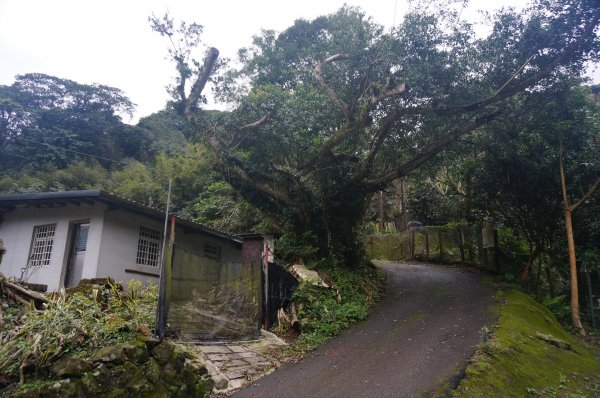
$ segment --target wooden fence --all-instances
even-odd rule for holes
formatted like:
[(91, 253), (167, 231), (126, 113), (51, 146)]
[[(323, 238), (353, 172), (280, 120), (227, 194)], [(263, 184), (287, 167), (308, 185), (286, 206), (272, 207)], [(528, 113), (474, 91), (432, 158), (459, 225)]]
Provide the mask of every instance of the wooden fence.
[(449, 262), (461, 262), (475, 264), (489, 269), (498, 271), (500, 267), (497, 235), (493, 229), (473, 226), (461, 225), (457, 226), (427, 226), (394, 233), (366, 235), (364, 242), (367, 253), (372, 259), (400, 260), (426, 259)]

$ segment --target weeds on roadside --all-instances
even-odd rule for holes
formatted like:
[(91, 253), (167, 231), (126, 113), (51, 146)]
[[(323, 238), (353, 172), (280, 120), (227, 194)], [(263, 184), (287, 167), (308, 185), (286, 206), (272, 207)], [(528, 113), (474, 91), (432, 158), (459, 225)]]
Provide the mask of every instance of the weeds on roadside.
[(371, 306), (381, 297), (382, 276), (378, 274), (374, 268), (366, 268), (359, 272), (348, 270), (341, 267), (331, 267), (328, 271), (328, 276), (333, 281), (335, 289), (327, 289), (306, 283), (301, 284), (294, 293), (293, 300), (298, 309), (298, 316), (301, 320), (302, 332), (298, 340), (297, 349), (301, 351), (307, 351), (315, 348), (337, 334), (344, 328), (358, 321), (365, 319)]
[(40, 372), (54, 360), (69, 351), (70, 355), (82, 355), (99, 347), (136, 339), (140, 334), (140, 330), (153, 324), (158, 290), (156, 284), (143, 288), (140, 281), (130, 281), (128, 293), (121, 292), (116, 286), (111, 285), (104, 291), (97, 286), (87, 286), (68, 295), (64, 293), (54, 295), (43, 309), (28, 308), (21, 311), (22, 315), (11, 320), (12, 325), (6, 325), (0, 337), (0, 375), (5, 379), (19, 379), (22, 384), (28, 371)]

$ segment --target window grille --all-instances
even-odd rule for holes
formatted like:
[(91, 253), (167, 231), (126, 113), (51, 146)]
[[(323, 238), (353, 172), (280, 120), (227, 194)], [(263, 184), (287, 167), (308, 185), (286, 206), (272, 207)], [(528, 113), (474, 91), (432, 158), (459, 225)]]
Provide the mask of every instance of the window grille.
[(86, 251), (89, 228), (90, 224), (81, 224), (77, 226), (75, 239), (74, 246), (74, 251), (80, 252), (82, 251)]
[(221, 247), (217, 245), (209, 244), (211, 243), (206, 243), (205, 246), (205, 256), (211, 260), (220, 261), (221, 257)]
[(35, 226), (33, 232), (31, 252), (29, 258), (28, 267), (36, 267), (49, 265), (51, 256), (55, 231), (56, 224), (47, 225)]
[(141, 224), (139, 231), (138, 247), (137, 250), (136, 264), (149, 266), (158, 267), (160, 258), (161, 234), (160, 230), (142, 225)]

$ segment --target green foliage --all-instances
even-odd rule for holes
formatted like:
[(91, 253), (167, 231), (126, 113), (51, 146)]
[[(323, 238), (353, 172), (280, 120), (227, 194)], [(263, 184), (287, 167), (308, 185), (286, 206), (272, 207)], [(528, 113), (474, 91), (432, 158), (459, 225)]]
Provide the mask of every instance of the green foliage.
[[(208, 144), (216, 156), (215, 167), (243, 198), (261, 210), (288, 239), (283, 242), (293, 262), (307, 254), (297, 250), (307, 239), (314, 259), (329, 257), (341, 259), (350, 267), (363, 261), (357, 232), (372, 195), (434, 158), (466, 134), (474, 134), (504, 113), (503, 120), (513, 120), (526, 104), (534, 113), (544, 101), (534, 104), (529, 97), (542, 96), (583, 71), (582, 61), (597, 58), (600, 41), (591, 33), (599, 21), (592, 2), (538, 0), (522, 13), (506, 7), (489, 17), (490, 35), (478, 38), (471, 24), (462, 17), (463, 1), (413, 1), (403, 21), (388, 33), (356, 7), (344, 6), (335, 13), (310, 20), (298, 20), (281, 34), (266, 30), (254, 38), (253, 45), (240, 51), (240, 67), (218, 81), (217, 95), (236, 104), (233, 112), (219, 116), (198, 110), (203, 98), (201, 92), (186, 93), (186, 82), (193, 86), (207, 76), (200, 62), (189, 62), (191, 46), (199, 45), (200, 30), (187, 31), (183, 23), (179, 29), (168, 17), (152, 20), (154, 30), (172, 40), (170, 55), (177, 65), (176, 108), (197, 125), (197, 136)], [(467, 215), (453, 200), (443, 200), (425, 208), (424, 212), (439, 212), (432, 218), (440, 219), (448, 212)], [(437, 189), (435, 180), (420, 195), (433, 201)], [(460, 174), (455, 170), (448, 170), (451, 178)]]
[(260, 213), (241, 198), (228, 184), (223, 181), (216, 181), (204, 187), (197, 200), (193, 206), (193, 210), (196, 215), (195, 221), (219, 230), (232, 233), (249, 232), (261, 232), (268, 231), (269, 227), (265, 227)]
[(343, 329), (354, 323), (365, 319), (369, 309), (379, 298), (381, 293), (381, 277), (374, 267), (366, 268), (359, 271), (352, 272), (342, 267), (327, 267), (327, 275), (333, 282), (333, 290), (315, 286), (309, 283), (301, 283), (294, 293), (292, 300), (298, 309), (298, 316), (301, 321), (302, 333), (295, 348), (301, 351), (312, 350), (339, 333)]
[(553, 314), (559, 321), (563, 325), (567, 325), (571, 323), (571, 311), (569, 302), (569, 298), (565, 295), (560, 295), (553, 298), (546, 298), (543, 303)]
[[(31, 73), (24, 75), (19, 75), (11, 86), (0, 86), (0, 155), (0, 166), (5, 170), (19, 170), (27, 166), (36, 171), (48, 163), (62, 169), (83, 153), (103, 158), (116, 159), (128, 156), (133, 157), (139, 156), (143, 135), (138, 128), (122, 123), (121, 115), (131, 116), (134, 105), (119, 89), (98, 84), (86, 85), (44, 74)], [(107, 165), (111, 163), (102, 160)]]
[(156, 285), (142, 287), (141, 282), (131, 280), (129, 284), (129, 290), (127, 294), (122, 293), (115, 285), (103, 292), (98, 286), (83, 286), (66, 295), (58, 293), (51, 297), (47, 305), (41, 310), (31, 309), (20, 317), (13, 318), (14, 327), (2, 331), (3, 343), (0, 347), (0, 367), (4, 376), (16, 379), (20, 368), (27, 369), (32, 368), (37, 372), (66, 352), (72, 355), (82, 355), (100, 347), (117, 343), (136, 340), (141, 336), (141, 329), (149, 330), (154, 324), (158, 290)]
[(383, 234), (385, 235), (376, 234), (366, 235), (364, 238), (366, 252), (369, 258), (381, 260), (399, 260), (405, 258), (406, 254), (403, 252), (402, 247), (407, 245), (407, 234), (394, 233), (392, 234)]
[(481, 340), (483, 343), (487, 343), (493, 336), (493, 329), (488, 326), (483, 326), (479, 332)]
[(291, 232), (280, 237), (277, 241), (275, 247), (281, 258), (306, 259), (310, 262), (311, 267), (315, 265), (314, 261), (319, 250), (316, 234), (312, 231), (305, 231), (301, 233), (297, 233)]

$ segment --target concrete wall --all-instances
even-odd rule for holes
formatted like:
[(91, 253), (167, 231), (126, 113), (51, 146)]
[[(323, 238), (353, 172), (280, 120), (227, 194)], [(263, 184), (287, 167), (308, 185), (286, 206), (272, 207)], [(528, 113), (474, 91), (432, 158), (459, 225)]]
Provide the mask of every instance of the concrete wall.
[(97, 277), (109, 277), (122, 282), (126, 285), (127, 280), (136, 279), (146, 283), (151, 280), (155, 283), (158, 283), (159, 268), (150, 266), (136, 264), (136, 259), (140, 224), (162, 231), (163, 225), (160, 221), (138, 214), (123, 210), (108, 210), (105, 215), (103, 232), (100, 250), (100, 259), (98, 263)]
[[(158, 284), (160, 269), (156, 267), (136, 264), (136, 259), (140, 224), (163, 231), (164, 222), (142, 215), (122, 210), (107, 210), (105, 217), (97, 273), (97, 277), (110, 277), (125, 283), (131, 279), (137, 279), (146, 284), (150, 281)], [(175, 241), (178, 246), (197, 254), (204, 255), (204, 246), (207, 242), (221, 247), (221, 257), (223, 261), (241, 262), (241, 248), (229, 241), (216, 238), (210, 235), (196, 232), (192, 233), (186, 233), (183, 228), (176, 226), (175, 233)]]
[(54, 208), (19, 208), (3, 215), (3, 220), (0, 224), (0, 238), (4, 241), (7, 251), (0, 266), (0, 270), (5, 276), (10, 277), (21, 278), (23, 268), (27, 266), (30, 252), (34, 227), (39, 225), (56, 224), (54, 239), (49, 265), (31, 268), (27, 270), (24, 276), (28, 282), (46, 284), (49, 291), (58, 289), (64, 282), (64, 271), (68, 260), (70, 241), (70, 226), (72, 222), (90, 221), (87, 247), (82, 274), (83, 279), (95, 276), (103, 226), (103, 217), (106, 206), (101, 204), (88, 205), (82, 203), (80, 206), (72, 205)]
[(176, 227), (175, 240), (176, 245), (201, 256), (205, 256), (205, 245), (208, 243), (221, 248), (221, 261), (230, 262), (242, 262), (242, 244), (236, 244), (228, 240), (218, 238), (208, 234), (197, 232), (186, 233), (183, 228)]
[[(89, 221), (90, 226), (82, 274), (82, 278), (109, 277), (126, 283), (129, 279), (138, 279), (145, 283), (151, 281), (158, 283), (159, 268), (136, 264), (136, 259), (140, 224), (163, 230), (163, 222), (146, 216), (123, 210), (109, 210), (105, 204), (97, 203), (93, 205), (83, 204), (79, 206), (71, 205), (55, 208), (20, 208), (4, 214), (0, 227), (0, 238), (4, 241), (7, 251), (0, 266), (0, 272), (9, 277), (20, 278), (29, 258), (34, 227), (39, 225), (56, 224), (53, 246), (49, 265), (28, 269), (24, 278), (27, 282), (46, 284), (49, 291), (56, 290), (64, 284), (65, 275), (71, 243), (71, 223)], [(221, 260), (231, 262), (242, 262), (241, 245), (203, 233), (186, 233), (183, 228), (176, 227), (176, 244), (197, 254), (204, 255), (205, 243), (221, 246)]]

